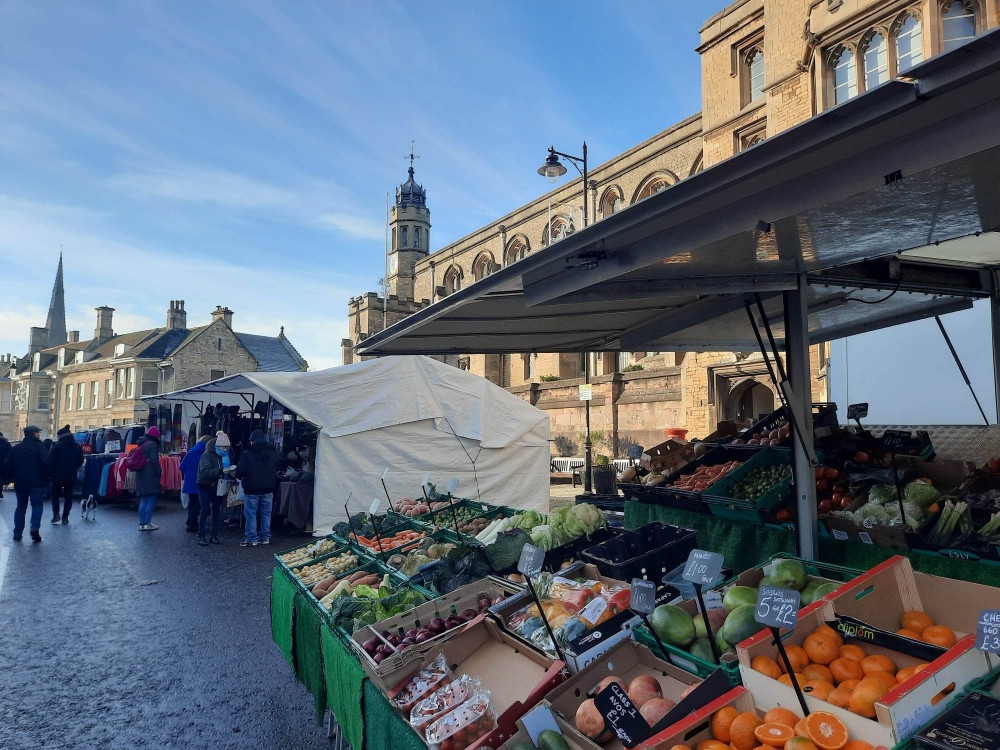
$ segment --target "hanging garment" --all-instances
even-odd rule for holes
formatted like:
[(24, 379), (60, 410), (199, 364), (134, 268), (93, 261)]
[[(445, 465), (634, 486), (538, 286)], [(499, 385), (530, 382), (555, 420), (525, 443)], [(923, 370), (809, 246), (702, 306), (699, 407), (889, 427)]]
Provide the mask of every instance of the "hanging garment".
[(106, 497), (108, 492), (108, 486), (110, 474), (113, 467), (113, 463), (107, 463), (103, 466), (98, 487), (98, 496), (102, 497)]

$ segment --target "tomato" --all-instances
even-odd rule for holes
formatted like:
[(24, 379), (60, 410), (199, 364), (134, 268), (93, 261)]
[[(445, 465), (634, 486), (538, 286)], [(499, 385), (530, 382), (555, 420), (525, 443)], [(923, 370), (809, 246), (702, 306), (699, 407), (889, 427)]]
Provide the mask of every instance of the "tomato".
[(792, 518), (792, 513), (788, 508), (777, 511), (776, 516), (777, 520), (781, 522), (789, 522)]
[(834, 505), (839, 507), (841, 501), (844, 494), (840, 491), (835, 491), (832, 496), (831, 500)]
[(816, 481), (816, 488), (818, 492), (827, 492), (830, 488), (829, 484), (826, 479), (820, 479)]
[(815, 480), (821, 480), (825, 478), (825, 471), (823, 467), (817, 467), (815, 470)]
[(444, 740), (440, 743), (440, 750), (455, 750), (455, 743), (453, 739), (449, 738)]
[(833, 507), (832, 502), (828, 499), (823, 499), (818, 505), (818, 514), (823, 515), (832, 511)]
[(863, 464), (867, 464), (871, 462), (871, 457), (867, 453), (859, 451), (854, 455), (853, 460), (857, 463)]
[(837, 469), (833, 468), (825, 468), (825, 478), (830, 481), (834, 481), (839, 478), (840, 473)]
[(849, 495), (844, 495), (840, 502), (840, 509), (845, 509), (854, 502), (854, 498)]

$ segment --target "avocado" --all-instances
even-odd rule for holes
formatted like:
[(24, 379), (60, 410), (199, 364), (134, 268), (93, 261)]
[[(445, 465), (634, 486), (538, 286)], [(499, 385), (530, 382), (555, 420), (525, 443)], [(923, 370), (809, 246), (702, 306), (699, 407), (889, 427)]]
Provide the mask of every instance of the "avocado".
[(551, 730), (543, 730), (538, 737), (538, 746), (539, 750), (570, 750), (569, 744), (558, 732)]
[[(519, 742), (513, 746), (512, 750), (538, 750), (535, 746), (529, 742)], [(550, 729), (545, 731), (551, 731)]]

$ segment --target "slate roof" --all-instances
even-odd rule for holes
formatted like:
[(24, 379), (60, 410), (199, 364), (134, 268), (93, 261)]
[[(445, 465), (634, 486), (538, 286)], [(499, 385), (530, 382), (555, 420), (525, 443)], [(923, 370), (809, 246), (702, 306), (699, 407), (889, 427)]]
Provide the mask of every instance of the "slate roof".
[(203, 326), (192, 329), (165, 329), (136, 357), (162, 359), (168, 356), (182, 345), (193, 338), (208, 326)]
[(258, 362), (258, 371), (272, 372), (291, 371), (297, 371), (303, 368), (306, 362), (286, 338), (235, 332), (238, 338)]

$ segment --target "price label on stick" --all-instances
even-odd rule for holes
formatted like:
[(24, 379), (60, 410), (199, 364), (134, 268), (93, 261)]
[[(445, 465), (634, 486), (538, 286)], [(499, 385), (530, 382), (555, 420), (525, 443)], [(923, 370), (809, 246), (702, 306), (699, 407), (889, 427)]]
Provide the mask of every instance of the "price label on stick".
[(426, 472), (421, 482), (421, 486), (425, 488), (428, 486), (430, 479), (430, 472)]
[(597, 710), (605, 720), (605, 724), (617, 737), (626, 748), (631, 748), (648, 738), (651, 734), (651, 728), (619, 683), (613, 682), (595, 696), (594, 700)]
[(530, 544), (524, 544), (517, 567), (518, 571), (523, 575), (529, 578), (534, 578), (538, 576), (542, 569), (544, 561), (545, 553), (542, 549)]
[(446, 491), (450, 494), (454, 492), (460, 484), (460, 480), (454, 477), (449, 479), (446, 485)]
[(975, 643), (980, 650), (987, 652), (1000, 653), (1000, 610), (983, 610), (980, 614), (976, 632)]
[(369, 510), (369, 514), (373, 515), (377, 514), (381, 501), (378, 497), (373, 500)]
[(630, 608), (637, 613), (648, 616), (654, 611), (656, 603), (656, 586), (652, 581), (636, 578), (631, 581), (630, 598)]
[(912, 433), (910, 431), (892, 430), (887, 430), (883, 433), (882, 442), (884, 450), (895, 453), (908, 449), (910, 445)]
[(867, 417), (869, 408), (869, 403), (857, 403), (848, 405), (847, 416), (848, 420), (858, 420)]
[(692, 583), (707, 586), (714, 585), (721, 571), (724, 559), (721, 554), (703, 550), (695, 549), (690, 552), (682, 574), (683, 579)]
[(792, 589), (785, 589), (769, 586), (760, 586), (754, 617), (757, 622), (764, 625), (777, 628), (793, 628), (797, 622), (800, 605), (800, 593)]
[(383, 483), (386, 478), (389, 471), (389, 467), (386, 467), (383, 472), (381, 476), (381, 481), (382, 479)]

